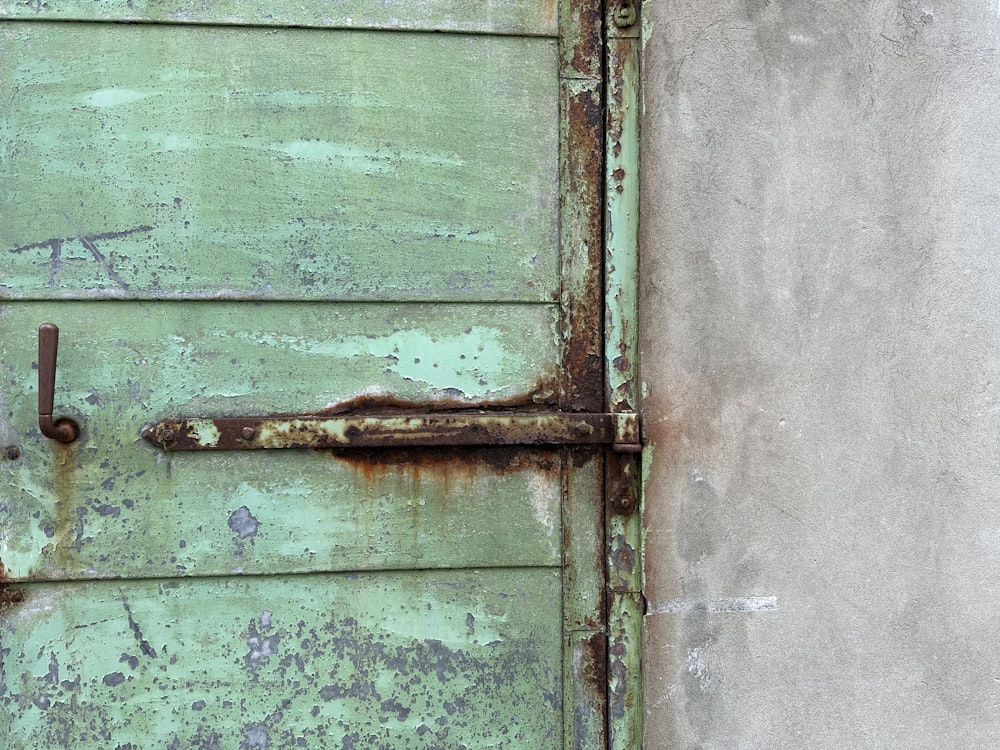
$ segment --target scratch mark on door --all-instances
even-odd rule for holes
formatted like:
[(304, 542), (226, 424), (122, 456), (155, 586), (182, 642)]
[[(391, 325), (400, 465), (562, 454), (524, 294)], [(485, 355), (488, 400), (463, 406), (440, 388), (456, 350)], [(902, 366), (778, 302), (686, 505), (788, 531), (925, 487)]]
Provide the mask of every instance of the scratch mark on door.
[(98, 249), (93, 237), (86, 236), (82, 232), (65, 212), (59, 212), (63, 217), (71, 226), (76, 234), (77, 238), (92, 255), (107, 275), (118, 284), (120, 288), (127, 291), (129, 286), (107, 261), (103, 254)]

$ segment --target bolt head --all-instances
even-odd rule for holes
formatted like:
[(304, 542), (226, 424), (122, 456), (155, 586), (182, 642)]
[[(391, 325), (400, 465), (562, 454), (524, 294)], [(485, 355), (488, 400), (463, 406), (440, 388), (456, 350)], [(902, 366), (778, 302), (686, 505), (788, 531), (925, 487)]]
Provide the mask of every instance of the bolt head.
[(254, 435), (255, 430), (251, 427), (247, 426), (242, 429), (242, 437), (247, 440), (251, 439)]
[(175, 435), (173, 429), (165, 429), (161, 434), (161, 440), (165, 443), (169, 443), (174, 441)]

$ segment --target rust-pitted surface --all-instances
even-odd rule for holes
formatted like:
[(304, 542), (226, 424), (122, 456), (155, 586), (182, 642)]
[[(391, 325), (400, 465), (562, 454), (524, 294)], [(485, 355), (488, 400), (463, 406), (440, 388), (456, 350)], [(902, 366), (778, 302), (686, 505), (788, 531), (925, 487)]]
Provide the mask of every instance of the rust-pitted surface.
[[(25, 599), (25, 594), (23, 589), (11, 587), (5, 566), (0, 560), (0, 611), (11, 606), (22, 603)], [(2, 638), (0, 638), (0, 643), (2, 643)], [(1, 663), (3, 658), (0, 658)], [(1, 684), (3, 679), (0, 679)]]
[(608, 39), (625, 38), (640, 38), (641, 29), (640, 21), (641, 15), (641, 0), (609, 0), (605, 5), (606, 16), (605, 21)]
[(584, 641), (586, 658), (584, 662), (586, 666), (582, 672), (586, 684), (596, 690), (602, 689), (607, 683), (607, 638), (604, 632), (594, 632)]
[(600, 414), (489, 414), (474, 413), (371, 415), (367, 416), (187, 418), (164, 420), (143, 430), (143, 437), (163, 450), (176, 451), (305, 448), (398, 448), (426, 446), (529, 445), (547, 446), (577, 444), (605, 444), (615, 442), (617, 437), (613, 415)]
[(560, 39), (561, 75), (565, 78), (584, 78), (600, 80), (602, 72), (602, 47), (603, 37), (604, 3), (597, 0), (560, 0)]
[(563, 361), (563, 382), (560, 405), (564, 410), (601, 411), (604, 402), (603, 325), (603, 214), (602, 187), (604, 118), (600, 85), (591, 81), (566, 81), (564, 85), (564, 158), (562, 164), (562, 197), (563, 309), (562, 328), (564, 340)]
[(26, 593), (22, 588), (13, 586), (7, 583), (0, 581), (0, 611), (10, 607), (24, 603), (26, 600)]
[(572, 696), (571, 713), (567, 718), (568, 736), (572, 738), (566, 745), (567, 750), (588, 750), (606, 747), (607, 728), (605, 720), (607, 697), (607, 636), (604, 631), (571, 633), (572, 655), (572, 668), (570, 672), (572, 683)]

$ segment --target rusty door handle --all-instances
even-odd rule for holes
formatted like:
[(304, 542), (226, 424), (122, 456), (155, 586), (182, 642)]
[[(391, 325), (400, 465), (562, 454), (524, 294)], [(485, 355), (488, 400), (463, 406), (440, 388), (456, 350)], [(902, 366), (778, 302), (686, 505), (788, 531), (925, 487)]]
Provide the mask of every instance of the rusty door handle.
[(57, 360), (59, 329), (54, 323), (43, 323), (38, 330), (38, 414), (39, 428), (44, 436), (63, 443), (71, 443), (78, 438), (80, 431), (78, 424), (73, 419), (65, 418), (53, 421), (54, 390)]

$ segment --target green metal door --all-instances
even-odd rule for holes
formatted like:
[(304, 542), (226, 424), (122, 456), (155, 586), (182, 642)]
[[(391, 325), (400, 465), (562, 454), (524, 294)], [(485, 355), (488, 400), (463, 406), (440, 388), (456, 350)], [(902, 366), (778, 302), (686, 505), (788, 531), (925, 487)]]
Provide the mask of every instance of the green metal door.
[[(620, 461), (588, 431), (616, 424), (603, 418), (580, 426), (566, 417), (607, 412), (603, 355), (601, 10), (576, 3), (355, 2), (351, 3), (43, 2), (0, 2), (0, 591), (0, 746), (12, 748), (598, 748), (608, 743), (608, 683), (607, 558), (620, 569), (624, 543), (605, 539), (604, 482), (619, 488)], [(54, 414), (79, 423), (79, 438), (67, 444), (41, 434), (37, 412), (40, 369), (37, 328), (48, 321), (60, 328)], [(538, 417), (533, 439), (494, 423), (512, 415)], [(446, 436), (445, 423), (495, 436), (474, 440)], [(397, 435), (366, 443), (360, 425), (373, 425)]]

